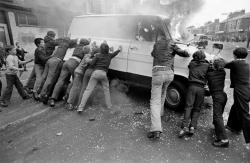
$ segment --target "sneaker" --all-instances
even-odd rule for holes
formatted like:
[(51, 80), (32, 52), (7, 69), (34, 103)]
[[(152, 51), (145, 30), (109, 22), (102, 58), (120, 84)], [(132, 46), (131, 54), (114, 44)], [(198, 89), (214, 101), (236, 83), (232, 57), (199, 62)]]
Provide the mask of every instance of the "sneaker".
[(56, 106), (55, 105), (55, 103), (54, 99), (50, 99), (49, 101), (49, 105), (52, 107)]
[(33, 92), (33, 96), (34, 100), (39, 101), (39, 96), (37, 92)]
[(148, 138), (151, 139), (156, 140), (160, 139), (161, 132), (159, 131), (152, 131), (154, 132), (149, 132), (147, 135)]
[(193, 136), (195, 131), (194, 127), (190, 127), (188, 135), (191, 136)]
[(24, 87), (24, 89), (27, 93), (28, 94), (32, 94), (33, 93), (32, 89), (28, 88), (29, 87)]
[(71, 111), (75, 109), (75, 108), (72, 104), (68, 104), (66, 108), (66, 109)]
[(184, 127), (179, 133), (178, 137), (181, 138), (188, 134), (189, 133), (188, 128)]
[(68, 99), (68, 95), (64, 95), (66, 96), (63, 96), (62, 100), (63, 98), (63, 101), (67, 102)]
[(228, 148), (229, 146), (229, 141), (227, 140), (224, 141), (222, 140), (218, 141), (215, 141), (211, 144), (215, 147)]
[(0, 101), (0, 106), (3, 107), (8, 107), (8, 104), (2, 101), (1, 103)]
[(28, 95), (27, 95), (22, 98), (25, 100), (30, 99), (32, 97)]
[(78, 107), (77, 112), (79, 114), (81, 114), (82, 113), (84, 108), (80, 107)]
[(42, 101), (44, 105), (47, 105), (48, 103), (48, 97), (42, 96), (40, 98), (41, 103)]

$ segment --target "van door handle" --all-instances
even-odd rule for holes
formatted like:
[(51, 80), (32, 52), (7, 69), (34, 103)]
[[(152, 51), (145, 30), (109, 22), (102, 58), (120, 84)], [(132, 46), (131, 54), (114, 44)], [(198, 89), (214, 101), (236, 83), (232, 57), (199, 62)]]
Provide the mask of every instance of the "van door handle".
[(137, 50), (139, 49), (135, 46), (129, 48), (132, 50)]

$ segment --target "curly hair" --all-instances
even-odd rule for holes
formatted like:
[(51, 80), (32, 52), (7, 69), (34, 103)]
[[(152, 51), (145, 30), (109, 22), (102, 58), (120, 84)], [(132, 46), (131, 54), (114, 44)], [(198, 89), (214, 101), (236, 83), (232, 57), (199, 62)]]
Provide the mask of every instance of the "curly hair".
[(213, 63), (214, 69), (219, 70), (223, 70), (225, 66), (225, 63), (224, 59), (220, 58), (216, 59), (215, 59)]
[(196, 51), (193, 55), (193, 59), (196, 61), (201, 61), (205, 59), (206, 57), (205, 53), (201, 50)]

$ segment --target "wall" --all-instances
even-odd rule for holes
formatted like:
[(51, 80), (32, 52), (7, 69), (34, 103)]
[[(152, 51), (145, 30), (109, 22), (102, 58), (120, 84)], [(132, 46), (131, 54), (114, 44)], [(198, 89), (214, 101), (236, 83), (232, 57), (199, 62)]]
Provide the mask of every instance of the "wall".
[(25, 50), (29, 51), (32, 55), (36, 47), (35, 48), (34, 42), (33, 42), (35, 38), (39, 37), (44, 38), (44, 37), (47, 33), (50, 30), (55, 31), (57, 34), (57, 30), (53, 28), (37, 27), (23, 27), (21, 26), (16, 28), (17, 30), (17, 36), (15, 40), (14, 39), (15, 43), (17, 41), (21, 43)]
[(30, 53), (28, 54), (33, 56), (35, 48), (36, 48), (33, 41), (34, 41), (35, 38), (39, 37), (44, 38), (45, 34), (46, 36), (47, 31), (51, 30), (55, 32), (57, 35), (58, 37), (58, 30), (54, 28), (45, 27), (33, 26), (18, 26), (16, 25), (15, 16), (13, 12), (8, 12), (8, 14), (10, 25), (11, 30), (14, 43), (18, 41), (22, 45), (25, 50), (29, 52)]

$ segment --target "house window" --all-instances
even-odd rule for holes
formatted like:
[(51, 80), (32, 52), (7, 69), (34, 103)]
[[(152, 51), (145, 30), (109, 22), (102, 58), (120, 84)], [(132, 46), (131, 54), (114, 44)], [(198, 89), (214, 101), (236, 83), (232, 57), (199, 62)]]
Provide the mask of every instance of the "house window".
[(38, 25), (37, 17), (34, 15), (19, 13), (16, 14), (16, 19), (17, 25), (32, 25), (34, 26)]

